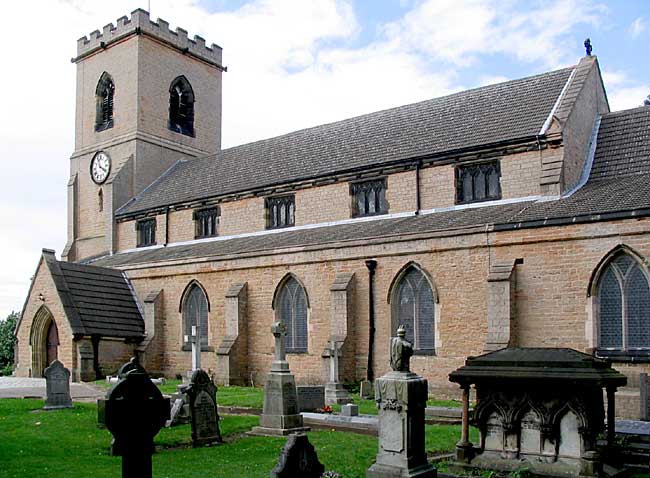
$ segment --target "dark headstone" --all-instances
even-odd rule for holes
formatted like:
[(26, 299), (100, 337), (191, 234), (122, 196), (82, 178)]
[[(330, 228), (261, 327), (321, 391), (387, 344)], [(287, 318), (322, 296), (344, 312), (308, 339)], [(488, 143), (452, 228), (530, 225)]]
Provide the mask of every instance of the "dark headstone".
[(645, 421), (650, 421), (650, 376), (646, 373), (640, 373), (640, 420)]
[(145, 369), (141, 366), (137, 357), (132, 357), (129, 361), (122, 365), (118, 371), (118, 379), (125, 378), (126, 374), (134, 370), (138, 371), (140, 373), (146, 373)]
[(271, 471), (271, 477), (276, 478), (320, 478), (324, 471), (324, 467), (319, 461), (314, 448), (309, 441), (306, 433), (296, 433), (290, 435), (286, 443), (278, 460), (278, 465)]
[(114, 437), (113, 452), (122, 456), (122, 478), (152, 478), (151, 456), (154, 451), (153, 439), (169, 416), (169, 399), (163, 397), (159, 389), (152, 383), (147, 374), (136, 369), (129, 372), (109, 391), (106, 398), (105, 413), (106, 426)]
[(296, 386), (298, 409), (299, 412), (312, 412), (321, 409), (325, 406), (325, 386)]
[(219, 419), (217, 407), (216, 396), (217, 388), (206, 372), (200, 369), (193, 372), (190, 384), (186, 389), (189, 400), (191, 420), (193, 446), (197, 447), (222, 442), (219, 427)]
[(46, 381), (46, 400), (44, 409), (48, 410), (53, 409), (72, 408), (72, 401), (70, 393), (70, 372), (59, 360), (54, 360), (49, 367), (45, 369), (44, 374)]

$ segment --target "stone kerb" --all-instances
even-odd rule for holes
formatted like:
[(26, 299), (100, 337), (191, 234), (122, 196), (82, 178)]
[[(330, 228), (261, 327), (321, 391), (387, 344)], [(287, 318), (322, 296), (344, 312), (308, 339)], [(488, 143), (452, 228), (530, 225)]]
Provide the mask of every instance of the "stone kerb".
[(213, 43), (210, 47), (206, 46), (205, 39), (197, 35), (193, 39), (189, 39), (187, 31), (179, 27), (175, 31), (169, 30), (169, 23), (161, 19), (156, 22), (151, 21), (148, 12), (141, 9), (137, 9), (132, 12), (131, 17), (123, 16), (117, 20), (117, 27), (110, 23), (104, 26), (101, 32), (97, 30), (93, 31), (90, 35), (81, 37), (77, 43), (77, 53), (78, 59), (95, 50), (105, 48), (109, 45), (130, 35), (144, 33), (173, 46), (182, 52), (191, 54), (216, 65), (221, 66), (222, 48)]

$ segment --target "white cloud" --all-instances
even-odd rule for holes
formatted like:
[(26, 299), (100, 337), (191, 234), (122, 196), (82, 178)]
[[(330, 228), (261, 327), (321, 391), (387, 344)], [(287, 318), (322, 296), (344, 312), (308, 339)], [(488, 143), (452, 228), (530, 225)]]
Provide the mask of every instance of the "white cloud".
[(603, 79), (608, 96), (609, 103), (612, 111), (622, 110), (637, 107), (643, 105), (643, 101), (650, 93), (650, 83), (642, 84), (637, 81), (631, 80), (625, 72), (621, 71), (606, 71), (603, 72)]
[(646, 27), (645, 21), (643, 17), (637, 17), (627, 29), (628, 34), (633, 38), (637, 38), (639, 35), (645, 31)]

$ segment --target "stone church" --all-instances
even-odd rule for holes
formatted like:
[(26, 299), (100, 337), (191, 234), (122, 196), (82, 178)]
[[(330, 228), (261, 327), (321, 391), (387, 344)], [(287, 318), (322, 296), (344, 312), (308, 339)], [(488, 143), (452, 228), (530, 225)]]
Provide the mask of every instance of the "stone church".
[(447, 376), (469, 356), (509, 346), (569, 347), (612, 360), (616, 368), (627, 375), (629, 386), (617, 392), (620, 414), (638, 415), (638, 373), (650, 371), (650, 106), (611, 113), (596, 56), (587, 55), (571, 67), (360, 116), (226, 149), (221, 148), (222, 49), (161, 20), (152, 21), (146, 11), (138, 10), (78, 40), (75, 141), (68, 186), (68, 241), (59, 261), (52, 250), (43, 249), (16, 332), (18, 338), (16, 375), (38, 377), (55, 356), (71, 369), (76, 381), (111, 373), (135, 352), (149, 371), (173, 377), (191, 368), (191, 340), (200, 343), (202, 365), (223, 384), (261, 383), (273, 360), (272, 322), (286, 323), (288, 359), (299, 383), (324, 383), (334, 343), (340, 345), (339, 374), (345, 382), (373, 378), (388, 371), (388, 340), (403, 323), (416, 349), (411, 368), (428, 379), (433, 394), (446, 397), (456, 392)]

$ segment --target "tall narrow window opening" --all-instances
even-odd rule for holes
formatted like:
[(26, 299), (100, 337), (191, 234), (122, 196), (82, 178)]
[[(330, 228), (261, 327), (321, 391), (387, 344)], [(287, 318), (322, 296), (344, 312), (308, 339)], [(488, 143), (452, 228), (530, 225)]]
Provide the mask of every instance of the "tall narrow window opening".
[(357, 217), (384, 214), (388, 213), (388, 208), (385, 195), (386, 184), (384, 179), (375, 180), (356, 183), (351, 183), (350, 188), (352, 199), (352, 213), (353, 217)]
[(468, 203), (499, 199), (501, 198), (500, 180), (500, 169), (498, 161), (493, 161), (488, 163), (474, 164), (459, 166), (456, 169), (456, 173), (457, 203)]
[(98, 192), (98, 211), (101, 212), (103, 211), (104, 205), (104, 199), (103, 190), (100, 188)]
[(170, 85), (169, 115), (168, 128), (172, 131), (180, 133), (189, 136), (194, 136), (194, 103), (195, 99), (193, 90), (188, 80), (183, 76), (179, 76)]
[(142, 247), (154, 245), (156, 244), (156, 239), (155, 235), (156, 231), (156, 221), (155, 217), (150, 219), (146, 219), (140, 220), (136, 222), (137, 242), (137, 247)]
[(307, 352), (308, 346), (308, 326), (307, 322), (308, 310), (308, 305), (306, 293), (304, 289), (294, 277), (290, 277), (284, 281), (276, 298), (275, 308), (278, 319), (284, 323), (287, 329), (286, 344), (286, 352), (299, 353)]
[(291, 227), (295, 225), (295, 195), (287, 195), (285, 196), (266, 198), (267, 224), (267, 228), (271, 229), (287, 227)]
[(184, 334), (183, 341), (185, 350), (192, 346), (189, 340), (192, 334), (192, 326), (196, 326), (197, 340), (203, 350), (208, 346), (208, 301), (205, 293), (200, 286), (195, 283), (190, 286), (190, 290), (186, 292), (182, 307), (183, 325)]
[(410, 266), (401, 276), (395, 286), (392, 297), (393, 315), (393, 323), (395, 328), (400, 325), (404, 325), (406, 332), (406, 338), (413, 344), (416, 351), (429, 352), (435, 352), (435, 300), (432, 288), (425, 274), (418, 267)]
[(104, 72), (100, 78), (96, 88), (96, 112), (95, 131), (99, 132), (113, 127), (113, 108), (115, 87), (112, 78), (108, 73)]

